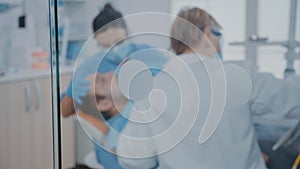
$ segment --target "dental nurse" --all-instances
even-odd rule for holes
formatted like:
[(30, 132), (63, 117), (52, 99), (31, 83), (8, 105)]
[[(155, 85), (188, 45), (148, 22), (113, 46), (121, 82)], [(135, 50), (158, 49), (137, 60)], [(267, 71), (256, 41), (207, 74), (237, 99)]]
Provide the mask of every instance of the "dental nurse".
[[(114, 72), (118, 65), (125, 60), (131, 54), (139, 50), (151, 48), (150, 46), (146, 45), (129, 43), (124, 40), (128, 32), (126, 23), (121, 13), (115, 10), (110, 4), (106, 4), (103, 9), (95, 18), (93, 21), (93, 30), (95, 34), (94, 36), (100, 47), (99, 51), (93, 56), (88, 58), (81, 64), (77, 67), (70, 82), (67, 90), (61, 97), (61, 112), (64, 117), (67, 117), (76, 113), (82, 124), (87, 124), (88, 127), (84, 129), (90, 129), (91, 133), (93, 132), (93, 141), (96, 142), (108, 132), (107, 126), (105, 124), (104, 120), (106, 120), (113, 127), (118, 128), (118, 130), (122, 130), (122, 124), (124, 124), (124, 118), (121, 116), (113, 116), (112, 114), (105, 112), (101, 112), (104, 119), (95, 116), (92, 116), (90, 112), (84, 112), (87, 111), (95, 111), (91, 107), (96, 106), (84, 101), (89, 91), (90, 83), (86, 78), (91, 74), (100, 73), (104, 74), (110, 72)], [(117, 159), (113, 153), (104, 150), (95, 143), (95, 149), (97, 161), (107, 167), (109, 163), (111, 169), (117, 169), (122, 168), (117, 164)], [(109, 136), (110, 139), (106, 139), (109, 143), (115, 140)], [(81, 107), (89, 107), (85, 110), (81, 109)], [(109, 50), (109, 49), (114, 46), (114, 50)], [(94, 127), (90, 127), (91, 124)]]

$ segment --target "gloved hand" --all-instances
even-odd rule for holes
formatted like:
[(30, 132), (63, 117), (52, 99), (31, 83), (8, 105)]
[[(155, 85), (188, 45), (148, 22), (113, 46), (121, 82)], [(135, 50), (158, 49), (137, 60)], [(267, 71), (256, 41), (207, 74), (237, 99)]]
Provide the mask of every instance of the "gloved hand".
[(77, 79), (72, 79), (72, 82), (71, 82), (67, 92), (67, 94), (75, 100), (78, 104), (82, 104), (82, 100), (81, 98), (86, 96), (89, 90), (90, 81), (87, 80), (83, 78), (75, 78)]
[(97, 53), (97, 54), (91, 57), (85, 59), (80, 65), (76, 67), (74, 72), (73, 73), (73, 77), (69, 85), (69, 87), (67, 91), (67, 95), (74, 99), (76, 103), (81, 104), (82, 104), (82, 97), (85, 97), (87, 94), (89, 90), (90, 80), (89, 82), (86, 78), (91, 74), (97, 72), (98, 65), (101, 59), (102, 53)]

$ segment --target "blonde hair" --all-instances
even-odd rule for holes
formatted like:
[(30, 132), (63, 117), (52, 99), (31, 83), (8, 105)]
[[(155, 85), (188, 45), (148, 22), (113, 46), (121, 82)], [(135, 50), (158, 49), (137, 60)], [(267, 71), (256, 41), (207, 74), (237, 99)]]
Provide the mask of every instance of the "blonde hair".
[(221, 29), (221, 27), (211, 15), (204, 10), (196, 7), (190, 8), (184, 7), (186, 8), (181, 9), (177, 16), (177, 17), (173, 23), (171, 31), (171, 47), (175, 52), (177, 55), (181, 54), (188, 49), (190, 49), (190, 47), (194, 47), (200, 41), (202, 37), (202, 33), (206, 27), (212, 27), (216, 29)]

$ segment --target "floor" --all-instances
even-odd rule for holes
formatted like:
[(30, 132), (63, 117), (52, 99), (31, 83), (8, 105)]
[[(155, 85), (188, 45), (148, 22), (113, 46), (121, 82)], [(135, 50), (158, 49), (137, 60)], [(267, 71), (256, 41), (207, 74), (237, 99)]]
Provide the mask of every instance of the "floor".
[(79, 165), (79, 164), (74, 168), (72, 169), (90, 169), (90, 168), (84, 165)]

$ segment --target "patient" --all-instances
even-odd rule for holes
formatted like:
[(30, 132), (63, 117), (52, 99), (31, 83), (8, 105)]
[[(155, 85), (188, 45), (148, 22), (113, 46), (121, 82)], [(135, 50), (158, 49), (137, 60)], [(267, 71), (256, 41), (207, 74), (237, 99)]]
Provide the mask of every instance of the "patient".
[[(126, 125), (134, 103), (133, 101), (127, 99), (122, 93), (118, 85), (117, 73), (118, 71), (113, 72), (113, 70), (105, 73), (99, 73), (93, 74), (88, 77), (88, 80), (91, 81), (89, 96), (93, 100), (92, 103), (95, 103), (98, 111), (100, 111), (103, 117), (97, 118), (87, 114), (80, 112), (77, 114), (84, 118), (100, 130), (103, 136), (103, 137), (97, 140), (96, 151), (97, 161), (105, 167), (110, 169), (121, 168), (118, 162), (117, 156), (115, 154), (116, 147), (119, 137)], [(137, 60), (142, 62), (148, 66), (152, 76), (156, 76), (160, 71), (163, 66), (168, 60), (163, 53), (153, 47), (152, 49), (145, 50), (141, 51), (130, 57), (128, 61), (132, 60)], [(105, 119), (105, 121), (100, 119)]]
[[(96, 101), (96, 106), (103, 116), (110, 117), (106, 121), (96, 117), (84, 113), (80, 111), (77, 112), (79, 116), (80, 116), (92, 124), (98, 129), (102, 132), (102, 138), (99, 138), (96, 140), (93, 138), (96, 143), (95, 146), (97, 161), (106, 168), (121, 168), (118, 163), (115, 154), (116, 143), (118, 139), (118, 133), (122, 131), (127, 122), (126, 115), (130, 112), (131, 106), (127, 98), (123, 96), (118, 86), (117, 79), (113, 72), (112, 71), (105, 73), (97, 73), (89, 76), (88, 79), (92, 82), (90, 88), (89, 97)], [(121, 110), (120, 114), (118, 110)], [(105, 120), (105, 117), (101, 118)]]

